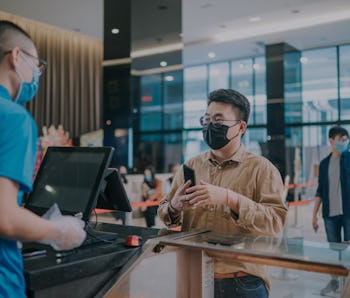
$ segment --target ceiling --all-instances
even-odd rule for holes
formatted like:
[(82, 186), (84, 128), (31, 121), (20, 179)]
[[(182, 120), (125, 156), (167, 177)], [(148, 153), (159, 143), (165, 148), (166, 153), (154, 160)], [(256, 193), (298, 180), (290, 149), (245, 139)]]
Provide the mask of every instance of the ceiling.
[[(346, 43), (350, 42), (350, 0), (214, 0), (182, 0), (182, 33), (179, 39), (179, 32), (169, 32), (165, 33), (160, 30), (161, 25), (149, 26), (142, 26), (143, 30), (139, 30), (133, 34), (135, 38), (133, 47), (134, 52), (147, 48), (154, 48), (167, 45), (178, 49), (181, 45), (181, 36), (184, 44), (183, 57), (183, 64), (188, 65), (245, 57), (264, 55), (264, 45), (281, 42), (286, 42), (301, 50), (316, 47)], [(1, 10), (12, 13), (67, 29), (76, 31), (99, 39), (103, 38), (103, 0), (33, 0), (29, 1), (21, 0), (0, 0)], [(153, 10), (161, 10), (168, 13), (173, 9), (179, 9), (171, 3), (176, 0), (132, 0), (137, 1), (140, 12), (134, 20), (140, 20)], [(154, 17), (146, 17), (146, 24), (153, 24)], [(209, 52), (214, 52), (216, 56), (212, 58), (207, 57)], [(144, 9), (141, 5), (148, 5)]]

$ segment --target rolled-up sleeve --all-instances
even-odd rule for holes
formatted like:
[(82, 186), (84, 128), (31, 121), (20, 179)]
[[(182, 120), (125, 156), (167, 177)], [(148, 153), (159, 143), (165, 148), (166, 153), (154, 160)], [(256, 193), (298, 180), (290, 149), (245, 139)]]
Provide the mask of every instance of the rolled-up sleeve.
[(166, 226), (170, 227), (174, 227), (178, 226), (182, 224), (182, 213), (180, 212), (176, 214), (170, 212), (169, 207), (170, 202), (174, 196), (178, 188), (183, 182), (183, 178), (181, 174), (182, 172), (182, 166), (175, 176), (169, 192), (160, 202), (159, 207), (157, 212), (159, 217), (164, 223)]

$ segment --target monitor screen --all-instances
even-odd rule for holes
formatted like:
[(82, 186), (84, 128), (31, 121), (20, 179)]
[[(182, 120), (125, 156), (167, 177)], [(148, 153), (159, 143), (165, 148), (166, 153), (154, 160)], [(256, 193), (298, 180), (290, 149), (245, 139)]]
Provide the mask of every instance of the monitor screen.
[(88, 221), (92, 211), (95, 207), (100, 188), (101, 183), (112, 156), (113, 148), (109, 147), (48, 147), (34, 183), (33, 190), (26, 201), (25, 207), (41, 216), (56, 202), (63, 214), (67, 214), (74, 215), (78, 213), (82, 213), (82, 220)]
[(96, 208), (116, 210), (127, 212), (131, 212), (132, 208), (123, 184), (120, 174), (118, 170), (114, 168), (109, 168), (106, 173), (104, 180), (104, 184), (99, 195), (97, 203)]

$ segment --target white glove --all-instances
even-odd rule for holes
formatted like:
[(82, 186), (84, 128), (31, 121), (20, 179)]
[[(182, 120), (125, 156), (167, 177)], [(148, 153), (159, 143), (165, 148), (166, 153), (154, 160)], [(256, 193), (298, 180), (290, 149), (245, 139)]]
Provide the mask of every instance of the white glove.
[(52, 226), (53, 224), (54, 232), (51, 238), (43, 241), (48, 241), (47, 244), (49, 244), (56, 250), (69, 250), (74, 248), (80, 246), (86, 237), (86, 233), (84, 229), (84, 222), (76, 217), (70, 216), (62, 216), (61, 219), (51, 221)]
[(52, 227), (53, 233), (46, 238), (41, 240), (40, 243), (47, 244), (51, 245), (55, 250), (69, 250), (74, 248), (80, 246), (86, 237), (86, 233), (84, 229), (84, 222), (80, 219), (76, 217), (72, 216), (63, 216), (59, 210), (58, 206), (56, 204), (50, 208), (47, 213), (43, 215), (43, 218), (47, 219), (50, 223)]

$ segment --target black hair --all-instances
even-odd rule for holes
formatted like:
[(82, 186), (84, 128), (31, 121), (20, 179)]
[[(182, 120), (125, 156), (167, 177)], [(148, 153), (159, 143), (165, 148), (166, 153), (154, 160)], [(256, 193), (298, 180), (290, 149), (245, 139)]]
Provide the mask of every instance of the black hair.
[(208, 106), (213, 102), (219, 102), (229, 104), (233, 107), (231, 108), (238, 110), (238, 114), (239, 120), (244, 120), (247, 124), (248, 122), (250, 111), (250, 105), (249, 101), (244, 95), (237, 91), (232, 89), (217, 89), (219, 90), (212, 91), (208, 96)]
[(329, 130), (329, 132), (328, 137), (332, 139), (333, 139), (338, 135), (342, 136), (341, 137), (345, 136), (349, 137), (349, 135), (348, 131), (344, 128), (338, 125), (334, 126)]
[[(9, 21), (5, 20), (0, 20), (0, 55), (2, 55), (7, 51), (12, 50), (13, 45), (12, 44), (12, 38), (17, 35), (17, 36), (21, 36), (30, 41), (33, 42), (29, 34), (22, 29), (22, 28), (15, 24)], [(1, 61), (2, 57), (0, 57)]]

